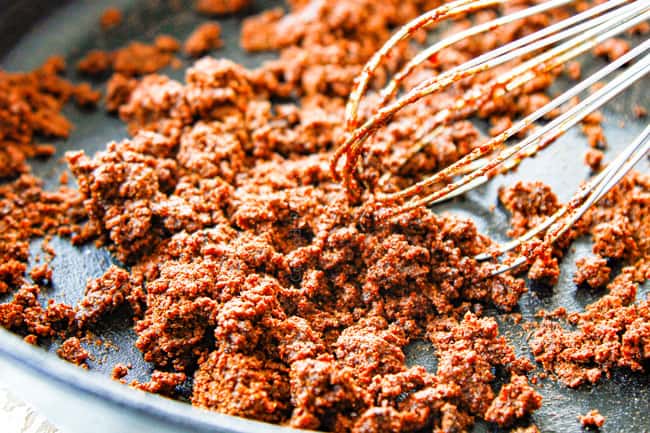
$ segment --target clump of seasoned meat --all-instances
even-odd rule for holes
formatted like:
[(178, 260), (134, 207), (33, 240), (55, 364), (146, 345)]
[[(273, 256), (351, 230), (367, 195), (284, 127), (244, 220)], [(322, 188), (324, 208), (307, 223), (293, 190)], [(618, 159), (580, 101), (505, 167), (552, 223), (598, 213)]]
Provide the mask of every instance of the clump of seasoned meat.
[(633, 229), (627, 216), (619, 214), (615, 214), (611, 220), (601, 222), (592, 229), (592, 234), (594, 242), (593, 252), (603, 257), (609, 258), (620, 259), (624, 257), (634, 257), (638, 252), (638, 248), (633, 234)]
[(519, 181), (513, 185), (499, 190), (499, 198), (501, 202), (511, 215), (510, 223), (512, 228), (508, 231), (508, 235), (514, 237), (523, 235), (527, 231), (542, 223), (546, 218), (554, 213), (561, 206), (556, 196), (553, 192), (550, 187), (540, 182), (525, 182)]
[(112, 71), (127, 76), (133, 76), (153, 73), (170, 65), (174, 59), (174, 53), (180, 49), (180, 44), (170, 36), (159, 36), (153, 44), (148, 44), (141, 42), (132, 42), (123, 47), (111, 52), (98, 50), (93, 50), (87, 53), (77, 64), (77, 69), (80, 73), (91, 76), (100, 76)]
[(221, 35), (221, 28), (218, 23), (205, 23), (195, 29), (185, 41), (183, 47), (183, 51), (191, 57), (198, 57), (222, 46), (223, 42), (220, 37)]
[(605, 286), (609, 282), (611, 270), (607, 263), (607, 259), (597, 256), (579, 258), (576, 262), (577, 268), (576, 274), (574, 276), (574, 282), (577, 284), (581, 284), (585, 283), (593, 288), (600, 288)]
[(83, 348), (79, 339), (75, 337), (71, 337), (63, 342), (57, 351), (58, 356), (76, 365), (84, 365), (86, 361), (89, 357), (89, 354), (86, 349)]
[(585, 415), (578, 416), (578, 418), (583, 427), (588, 427), (599, 428), (603, 426), (605, 422), (605, 417), (599, 413), (599, 411), (594, 409), (590, 411)]
[[(13, 182), (0, 185), (0, 205), (4, 211), (0, 217), (0, 295), (19, 288), (26, 283), (25, 274), (29, 257), (29, 242), (32, 238), (56, 234), (65, 236), (79, 230), (78, 224), (84, 219), (85, 214), (81, 205), (82, 199), (78, 192), (67, 187), (62, 187), (57, 191), (47, 192), (42, 189), (43, 182), (29, 175), (23, 175)], [(51, 282), (51, 275), (47, 268), (36, 267), (32, 276), (35, 281), (44, 279)]]
[[(66, 231), (77, 244), (92, 239), (114, 253), (130, 270), (110, 267), (102, 277), (89, 281), (85, 296), (76, 308), (39, 302), (39, 288), (23, 282), (26, 244), (35, 231), (19, 232), (20, 248), (5, 251), (19, 262), (6, 266), (6, 291), (16, 290), (13, 301), (0, 305), (0, 323), (35, 343), (41, 338), (76, 336), (128, 303), (133, 313), (136, 346), (155, 368), (151, 381), (133, 386), (171, 396), (192, 383), (191, 403), (210, 410), (302, 428), (354, 433), (437, 431), (468, 431), (478, 418), (505, 426), (519, 421), (539, 406), (540, 398), (524, 375), (533, 368), (529, 360), (518, 358), (494, 319), (480, 316), (489, 306), (510, 312), (526, 290), (524, 281), (507, 274), (489, 277), (495, 265), (473, 259), (493, 246), (490, 238), (480, 234), (472, 221), (422, 208), (384, 219), (353, 200), (332, 177), (328, 163), (344, 132), (345, 100), (362, 66), (396, 27), (437, 4), (431, 0), (289, 1), (288, 11), (268, 11), (246, 20), (240, 41), (247, 50), (279, 50), (278, 58), (252, 70), (224, 59), (204, 58), (188, 69), (183, 82), (156, 74), (134, 77), (169, 65), (180, 44), (171, 37), (158, 37), (153, 45), (133, 44), (120, 51), (91, 53), (81, 67), (92, 74), (116, 70), (107, 86), (107, 108), (127, 123), (131, 137), (108, 145), (94, 156), (74, 151), (67, 158), (80, 189), (71, 208), (62, 207), (55, 196), (48, 201), (55, 215), (47, 234), (74, 217), (87, 216), (86, 225)], [(635, 173), (594, 209), (568, 239), (593, 229), (596, 239), (614, 239), (627, 248), (633, 239), (639, 252), (619, 259), (638, 261), (611, 284), (608, 296), (582, 314), (569, 315), (572, 334), (551, 318), (542, 324), (530, 343), (539, 362), (573, 384), (591, 381), (618, 365), (641, 371), (648, 358), (648, 303), (634, 304), (635, 284), (647, 276), (647, 232), (646, 179)], [(471, 122), (462, 120), (440, 124), (427, 144), (414, 148), (413, 137), (425, 131), (432, 114), (450, 107), (458, 93), (481, 86), (505, 70), (490, 71), (404, 109), (367, 143), (361, 180), (377, 190), (395, 191), (447, 166), (480, 145), (483, 139)], [(535, 77), (513, 95), (482, 99), (473, 112), (490, 121), (496, 134), (548, 101), (545, 91), (559, 71)], [(415, 73), (430, 77), (519, 36), (547, 26), (556, 18), (543, 13), (446, 50)], [(512, 236), (533, 227), (560, 207), (553, 192), (540, 183), (519, 183), (499, 195), (515, 221)], [(557, 279), (557, 251), (539, 244), (528, 275), (552, 283)], [(438, 361), (436, 373), (406, 363), (405, 348), (415, 340), (432, 344)], [(413, 53), (407, 44), (400, 44), (370, 84), (375, 89)], [(197, 2), (203, 13), (219, 13), (246, 7), (248, 2), (216, 2)], [(6, 194), (12, 215), (20, 215), (22, 187), (13, 184)], [(0, 220), (15, 229), (43, 211), (26, 198), (30, 215)], [(196, 36), (195, 53), (219, 39), (215, 28)], [(460, 16), (449, 31), (463, 30), (471, 21)], [(495, 377), (501, 371), (512, 379), (498, 390)], [(375, 95), (361, 105), (362, 117), (369, 115)], [(476, 14), (479, 23), (493, 19), (494, 10)], [(502, 11), (513, 12), (523, 5), (507, 3)], [(126, 368), (117, 368), (115, 377), (125, 378)], [(49, 199), (36, 189), (35, 202)]]
[(513, 375), (509, 383), (502, 386), (497, 397), (492, 402), (485, 415), (486, 420), (496, 423), (501, 426), (510, 425), (517, 420), (533, 412), (541, 407), (542, 399), (540, 395), (530, 386), (526, 377), (524, 376)]
[(94, 91), (86, 84), (73, 84), (59, 75), (65, 70), (65, 61), (60, 57), (54, 56), (45, 61), (41, 67), (29, 72), (8, 72), (0, 69), (0, 154), (0, 179), (13, 178), (30, 170), (26, 163), (26, 158), (48, 157), (54, 154), (56, 150), (53, 145), (37, 143), (41, 140), (51, 138), (67, 138), (72, 128), (72, 124), (61, 112), (68, 101), (73, 100), (81, 107), (94, 106), (100, 99), (100, 93)]
[(98, 322), (104, 315), (111, 312), (128, 300), (132, 305), (135, 315), (139, 314), (139, 307), (138, 300), (131, 286), (130, 277), (128, 272), (115, 266), (111, 266), (100, 278), (90, 280), (87, 285), (85, 295), (79, 303), (79, 308), (76, 316), (80, 326), (84, 327), (90, 324)]
[(221, 351), (216, 351), (211, 353), (196, 373), (194, 379), (194, 388), (192, 403), (197, 406), (215, 410), (224, 413), (271, 422), (280, 422), (287, 419), (289, 407), (287, 403), (290, 392), (288, 370), (280, 364), (253, 356)]
[(604, 153), (598, 149), (590, 148), (585, 154), (585, 162), (594, 172), (599, 170), (601, 166), (604, 157)]
[(249, 6), (251, 2), (250, 0), (197, 0), (195, 4), (195, 8), (197, 12), (207, 15), (221, 15), (239, 12)]
[(184, 373), (173, 373), (155, 370), (152, 374), (151, 378), (148, 382), (142, 383), (135, 381), (130, 385), (133, 387), (145, 391), (159, 394), (167, 396), (174, 396), (176, 393), (176, 388), (185, 382), (187, 378)]
[(114, 7), (110, 7), (105, 9), (100, 18), (100, 24), (103, 30), (109, 30), (121, 24), (123, 20), (123, 14), (121, 10)]

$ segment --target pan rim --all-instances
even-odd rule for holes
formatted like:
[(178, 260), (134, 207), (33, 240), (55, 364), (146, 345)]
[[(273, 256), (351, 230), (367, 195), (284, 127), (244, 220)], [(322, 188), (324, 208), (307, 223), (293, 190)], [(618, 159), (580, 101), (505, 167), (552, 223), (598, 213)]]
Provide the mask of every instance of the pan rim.
[(261, 431), (272, 433), (307, 432), (307, 431), (210, 411), (198, 408), (191, 405), (128, 387), (94, 371), (85, 371), (40, 348), (29, 345), (15, 335), (0, 327), (0, 358), (10, 363), (13, 367), (28, 371), (42, 379), (61, 385), (70, 390), (108, 403), (113, 409), (121, 409), (152, 418), (171, 425), (184, 431), (202, 432), (247, 433)]

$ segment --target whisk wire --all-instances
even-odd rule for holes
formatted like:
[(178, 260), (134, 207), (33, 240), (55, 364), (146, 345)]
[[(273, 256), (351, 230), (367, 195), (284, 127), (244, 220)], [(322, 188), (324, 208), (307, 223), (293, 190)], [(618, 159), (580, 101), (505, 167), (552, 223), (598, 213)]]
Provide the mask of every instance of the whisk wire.
[[(435, 63), (438, 52), (465, 39), (522, 19), (571, 3), (576, 0), (549, 0), (461, 31), (427, 47), (402, 67), (379, 93), (379, 106), (361, 123), (359, 119), (359, 106), (373, 75), (397, 44), (408, 39), (419, 29), (462, 14), (500, 5), (508, 0), (457, 0), (433, 10), (413, 20), (402, 28), (373, 56), (357, 79), (346, 108), (346, 135), (342, 145), (338, 148), (331, 163), (334, 178), (343, 182), (350, 192), (356, 192), (360, 178), (356, 177), (358, 162), (364, 148), (364, 142), (403, 108), (462, 80), (516, 61), (508, 72), (496, 74), (484, 83), (475, 84), (450, 103), (440, 108), (416, 131), (415, 144), (406, 154), (407, 162), (420, 151), (451, 121), (468, 117), (486, 103), (522, 87), (541, 74), (551, 73), (569, 61), (628, 29), (650, 19), (650, 0), (609, 0), (476, 57), (427, 79), (397, 97), (398, 91), (407, 77), (420, 65), (429, 60)], [(390, 193), (374, 193), (370, 205), (383, 219), (463, 194), (499, 174), (509, 171), (526, 158), (534, 155), (554, 141), (572, 127), (650, 72), (650, 39), (645, 41), (492, 138), (446, 168), (399, 191)], [(518, 238), (476, 256), (477, 261), (494, 259), (543, 234), (543, 243), (554, 243), (595, 203), (608, 193), (650, 149), (650, 124), (629, 146), (602, 171), (580, 187), (570, 201), (542, 223)], [(633, 64), (583, 100), (563, 112), (545, 125), (534, 128), (524, 139), (506, 147), (507, 140), (533, 126), (537, 121), (563, 106), (605, 78), (635, 60)], [(508, 271), (527, 262), (529, 258), (523, 255), (496, 267), (491, 275)], [(445, 186), (431, 192), (431, 186), (445, 182)], [(462, 177), (454, 182), (449, 181), (462, 172)], [(381, 185), (388, 173), (379, 179)]]

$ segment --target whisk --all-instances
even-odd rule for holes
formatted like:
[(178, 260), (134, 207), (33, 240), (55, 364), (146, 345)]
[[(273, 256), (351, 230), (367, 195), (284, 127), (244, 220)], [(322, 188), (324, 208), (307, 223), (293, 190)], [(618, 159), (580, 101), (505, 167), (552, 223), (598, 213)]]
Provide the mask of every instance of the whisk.
[[(519, 88), (540, 74), (554, 70), (584, 52), (650, 18), (650, 0), (609, 0), (472, 59), (449, 70), (429, 78), (397, 97), (404, 80), (419, 66), (442, 50), (462, 40), (533, 15), (569, 4), (575, 0), (550, 0), (469, 28), (437, 42), (423, 50), (395, 74), (379, 94), (379, 106), (364, 123), (359, 120), (359, 105), (368, 89), (370, 80), (398, 43), (409, 39), (418, 30), (447, 19), (506, 3), (510, 0), (458, 0), (439, 7), (416, 18), (401, 28), (368, 62), (357, 79), (346, 108), (346, 140), (337, 150), (331, 164), (334, 178), (342, 182), (353, 195), (363, 186), (356, 176), (364, 142), (403, 108), (435, 92), (441, 91), (459, 81), (515, 60), (522, 60), (519, 64), (488, 82), (471, 88), (445, 108), (433, 114), (423, 131), (413, 140), (423, 147), (429, 138), (450, 121), (470, 116), (484, 103)], [(400, 191), (374, 194), (372, 202), (381, 205), (383, 218), (443, 201), (463, 193), (516, 166), (523, 159), (533, 155), (550, 144), (566, 131), (650, 72), (650, 40), (646, 39), (625, 54), (555, 98), (540, 109), (528, 115), (446, 168)], [(496, 259), (545, 232), (543, 241), (550, 244), (556, 241), (595, 203), (614, 187), (650, 149), (650, 124), (639, 136), (599, 173), (581, 187), (568, 203), (541, 224), (520, 237), (475, 257), (479, 261)], [(505, 147), (507, 141), (542, 118), (630, 63), (633, 63), (602, 87), (543, 126), (539, 127), (517, 143)], [(492, 276), (514, 269), (528, 261), (524, 255), (495, 267)], [(430, 192), (431, 186), (447, 182), (443, 188)], [(449, 181), (459, 174), (464, 175), (454, 182)]]

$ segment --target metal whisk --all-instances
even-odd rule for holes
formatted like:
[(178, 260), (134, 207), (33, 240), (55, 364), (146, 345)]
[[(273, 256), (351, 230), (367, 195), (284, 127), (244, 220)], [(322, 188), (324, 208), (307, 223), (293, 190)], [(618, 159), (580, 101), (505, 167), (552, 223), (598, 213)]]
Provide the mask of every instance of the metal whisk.
[[(422, 51), (395, 74), (379, 95), (380, 104), (365, 123), (359, 120), (359, 105), (375, 72), (399, 42), (409, 39), (417, 30), (456, 16), (505, 3), (509, 0), (457, 0), (424, 14), (405, 25), (380, 49), (366, 65), (356, 82), (346, 109), (347, 138), (337, 151), (331, 165), (333, 175), (353, 193), (362, 187), (356, 176), (364, 142), (403, 108), (431, 94), (445, 89), (459, 81), (515, 60), (522, 60), (508, 72), (470, 89), (449, 106), (433, 114), (424, 131), (414, 141), (423, 143), (442, 126), (454, 120), (469, 117), (484, 103), (519, 88), (540, 74), (551, 71), (608, 39), (650, 18), (650, 0), (610, 0), (486, 53), (426, 80), (397, 97), (401, 85), (416, 67), (434, 56), (441, 50), (469, 37), (484, 33), (503, 25), (571, 3), (575, 0), (550, 0), (462, 31), (433, 44)], [(552, 100), (547, 105), (527, 116), (446, 168), (398, 192), (373, 195), (373, 202), (379, 204), (385, 217), (399, 214), (418, 207), (440, 202), (461, 194), (514, 167), (523, 159), (536, 153), (554, 141), (566, 131), (650, 72), (650, 40), (646, 39), (636, 47)], [(542, 224), (520, 237), (475, 258), (481, 261), (497, 258), (545, 231), (544, 242), (551, 244), (570, 228), (589, 208), (606, 194), (650, 150), (650, 125), (602, 171), (579, 189), (570, 201)], [(635, 62), (612, 79), (604, 86), (545, 125), (536, 129), (525, 138), (509, 146), (504, 143), (540, 119), (631, 62)], [(522, 256), (511, 262), (496, 267), (492, 275), (508, 271), (526, 262), (527, 258)], [(460, 174), (464, 176), (431, 193), (432, 186), (451, 179)]]

